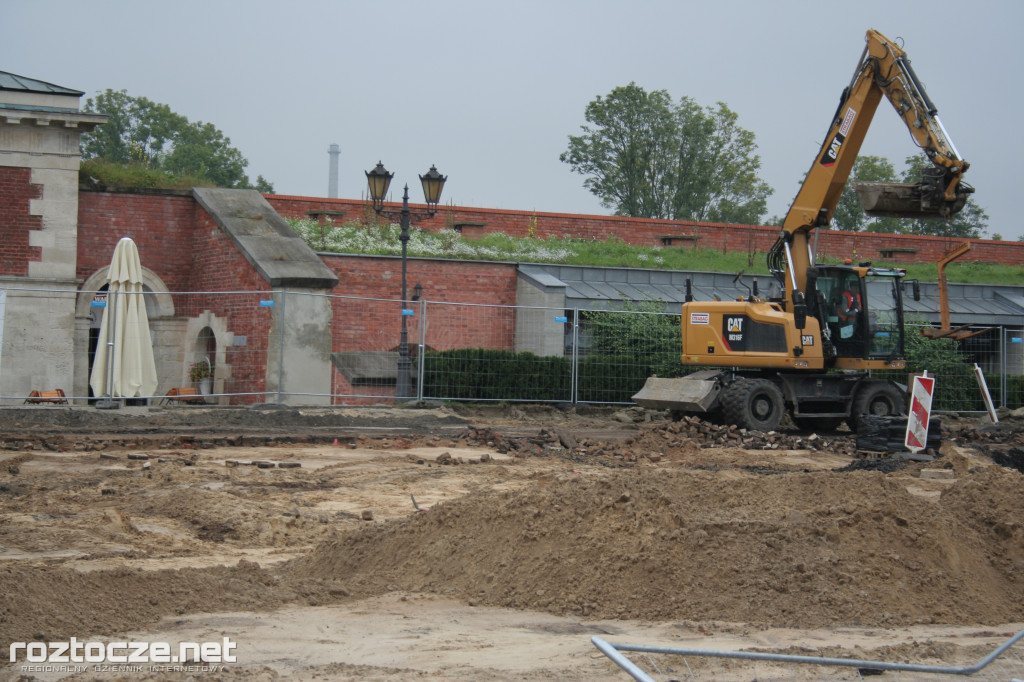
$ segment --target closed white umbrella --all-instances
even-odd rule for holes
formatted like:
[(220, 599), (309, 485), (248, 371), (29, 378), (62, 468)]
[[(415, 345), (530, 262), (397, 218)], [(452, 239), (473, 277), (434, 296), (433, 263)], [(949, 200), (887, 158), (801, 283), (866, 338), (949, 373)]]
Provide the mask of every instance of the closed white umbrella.
[(143, 292), (141, 265), (136, 244), (132, 239), (125, 237), (120, 240), (115, 248), (109, 271), (107, 303), (103, 313), (90, 381), (94, 396), (129, 398), (154, 395), (157, 385), (157, 376)]

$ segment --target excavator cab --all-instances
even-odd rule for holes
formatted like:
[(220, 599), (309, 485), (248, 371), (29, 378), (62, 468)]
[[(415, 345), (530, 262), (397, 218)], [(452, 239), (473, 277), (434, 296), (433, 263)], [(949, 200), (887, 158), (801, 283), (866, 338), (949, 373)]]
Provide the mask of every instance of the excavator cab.
[(822, 335), (834, 351), (833, 355), (837, 367), (855, 368), (863, 360), (880, 360), (889, 361), (902, 359), (904, 351), (902, 290), (900, 280), (906, 273), (901, 270), (880, 268), (818, 265), (814, 285), (817, 304), (815, 314), (820, 324)]

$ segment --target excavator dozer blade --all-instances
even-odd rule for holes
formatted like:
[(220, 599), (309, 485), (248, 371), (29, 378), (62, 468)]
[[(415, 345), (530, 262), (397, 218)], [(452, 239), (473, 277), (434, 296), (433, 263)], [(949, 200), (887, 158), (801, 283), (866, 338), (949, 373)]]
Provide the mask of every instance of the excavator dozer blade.
[(966, 203), (968, 192), (958, 192), (956, 201), (947, 203), (941, 193), (936, 191), (934, 186), (926, 183), (897, 183), (855, 182), (852, 184), (858, 195), (863, 209), (867, 215), (875, 217), (916, 218), (948, 218), (960, 211)]
[(719, 372), (706, 370), (679, 378), (666, 378), (650, 377), (640, 391), (632, 397), (633, 401), (643, 407), (651, 409), (676, 410), (691, 412), (707, 412), (715, 406), (722, 384), (717, 379)]

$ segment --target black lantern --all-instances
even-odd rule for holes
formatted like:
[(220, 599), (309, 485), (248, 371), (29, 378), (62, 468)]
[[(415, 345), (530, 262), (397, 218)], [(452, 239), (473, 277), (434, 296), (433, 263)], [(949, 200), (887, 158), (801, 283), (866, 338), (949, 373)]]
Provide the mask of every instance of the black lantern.
[(372, 171), (365, 172), (368, 182), (371, 198), (375, 209), (379, 210), (382, 206), (388, 190), (393, 174), (388, 172), (384, 167), (381, 161), (380, 161)]
[(444, 185), (447, 178), (438, 172), (434, 164), (425, 175), (419, 175), (426, 203), (431, 206), (436, 206), (439, 202)]

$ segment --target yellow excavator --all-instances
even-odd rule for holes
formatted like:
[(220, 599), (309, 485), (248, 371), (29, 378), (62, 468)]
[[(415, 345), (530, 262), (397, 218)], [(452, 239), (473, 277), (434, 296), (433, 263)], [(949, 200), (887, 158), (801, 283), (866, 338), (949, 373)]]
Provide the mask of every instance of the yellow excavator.
[(780, 236), (768, 255), (769, 269), (775, 279), (774, 291), (762, 298), (755, 287), (735, 301), (694, 301), (689, 288), (682, 309), (682, 363), (704, 369), (680, 378), (650, 378), (632, 400), (647, 408), (697, 413), (745, 428), (766, 431), (776, 428), (787, 411), (797, 426), (819, 430), (834, 429), (845, 419), (855, 432), (862, 426), (864, 415), (905, 414), (906, 394), (896, 382), (872, 378), (868, 371), (905, 369), (902, 285), (903, 270), (873, 267), (868, 263), (838, 266), (816, 264), (811, 233), (829, 225), (880, 100), (886, 97), (932, 164), (918, 183), (854, 183), (862, 205), (868, 215), (949, 218), (962, 209), (973, 189), (961, 180), (970, 165), (960, 156), (902, 48), (875, 30), (867, 31), (867, 43), (851, 81), (843, 92), (829, 131), (785, 219)]

